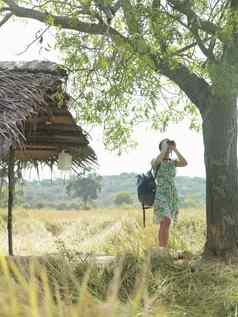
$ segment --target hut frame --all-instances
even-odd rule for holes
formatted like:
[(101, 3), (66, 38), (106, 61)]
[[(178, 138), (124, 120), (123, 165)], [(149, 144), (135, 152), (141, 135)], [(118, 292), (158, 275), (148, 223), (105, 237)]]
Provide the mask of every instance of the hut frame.
[(12, 220), (12, 213), (14, 197), (15, 179), (14, 170), (15, 162), (19, 162), (23, 164), (28, 163), (35, 165), (42, 163), (52, 166), (57, 163), (59, 153), (65, 151), (71, 154), (72, 158), (72, 169), (77, 173), (78, 169), (96, 163), (97, 158), (95, 153), (89, 144), (88, 135), (81, 127), (77, 125), (75, 120), (70, 112), (70, 96), (66, 93), (67, 73), (63, 68), (54, 63), (43, 61), (33, 61), (29, 62), (0, 62), (0, 159), (3, 165), (8, 167), (8, 223), (7, 221), (9, 255), (13, 255)]

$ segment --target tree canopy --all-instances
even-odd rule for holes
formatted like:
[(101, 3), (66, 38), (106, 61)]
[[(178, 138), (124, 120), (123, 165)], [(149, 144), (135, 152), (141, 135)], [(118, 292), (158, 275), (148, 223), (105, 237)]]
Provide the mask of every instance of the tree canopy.
[[(133, 127), (137, 124), (146, 121), (151, 123), (152, 127), (163, 129), (172, 121), (177, 122), (185, 117), (190, 119), (191, 127), (195, 128), (199, 127), (198, 113), (194, 104), (201, 110), (204, 105), (204, 100), (211, 91), (211, 87), (220, 91), (229, 86), (229, 92), (231, 88), (229, 77), (233, 74), (232, 88), (237, 89), (237, 62), (235, 56), (232, 65), (224, 63), (220, 66), (220, 61), (226, 59), (224, 49), (233, 39), (234, 32), (237, 28), (238, 18), (237, 12), (231, 9), (236, 5), (233, 1), (159, 0), (77, 0), (66, 1), (56, 0), (48, 1), (40, 0), (36, 2), (23, 0), (25, 1), (2, 0), (2, 6), (1, 11), (4, 16), (1, 24), (13, 15), (20, 17), (32, 18), (52, 26), (57, 26), (57, 45), (64, 54), (65, 64), (73, 73), (75, 107), (79, 120), (89, 123), (96, 123), (103, 125), (107, 144), (113, 148), (120, 148), (131, 142), (129, 137)], [(41, 35), (38, 41), (44, 41)], [(178, 87), (171, 86), (174, 82)], [(190, 99), (185, 98), (186, 93)], [(199, 97), (196, 91), (200, 91)]]
[(72, 197), (77, 197), (81, 199), (83, 201), (84, 207), (88, 207), (88, 202), (95, 200), (98, 196), (98, 194), (101, 190), (101, 183), (102, 177), (98, 175), (94, 174), (89, 174), (88, 176), (84, 176), (82, 175), (72, 178), (66, 188), (68, 194)]

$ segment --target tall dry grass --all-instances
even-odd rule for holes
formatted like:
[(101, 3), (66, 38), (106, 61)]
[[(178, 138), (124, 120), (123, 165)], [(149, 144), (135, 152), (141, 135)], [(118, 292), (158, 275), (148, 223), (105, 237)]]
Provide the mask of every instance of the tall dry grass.
[[(21, 242), (14, 240), (20, 254), (28, 255), (9, 258), (0, 256), (0, 316), (15, 317), (41, 316), (48, 317), (61, 316), (99, 317), (103, 316), (128, 317), (152, 316), (163, 317), (180, 317), (184, 316), (199, 317), (238, 317), (238, 266), (202, 261), (200, 257), (205, 237), (205, 218), (202, 210), (182, 210), (178, 223), (171, 228), (170, 245), (172, 256), (163, 257), (156, 252), (158, 227), (152, 224), (152, 215), (149, 211), (147, 215), (148, 224), (146, 228), (142, 228), (142, 216), (138, 210), (114, 210), (95, 210), (75, 212), (59, 212), (51, 210), (33, 211), (16, 210), (14, 228), (16, 236)], [(93, 259), (95, 254), (115, 255), (114, 261), (106, 265), (96, 263)], [(4, 211), (0, 211), (2, 224), (0, 236), (6, 235), (5, 226)], [(184, 260), (178, 260), (173, 256), (177, 250), (183, 250), (185, 255)], [(29, 238), (32, 239), (29, 250), (26, 242)], [(86, 251), (92, 257), (83, 257)]]

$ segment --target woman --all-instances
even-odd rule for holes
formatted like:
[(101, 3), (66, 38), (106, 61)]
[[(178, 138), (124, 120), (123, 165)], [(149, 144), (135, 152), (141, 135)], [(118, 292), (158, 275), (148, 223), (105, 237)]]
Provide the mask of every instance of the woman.
[[(176, 142), (165, 139), (160, 142), (159, 146), (160, 154), (150, 162), (155, 173), (157, 169), (156, 179), (157, 187), (155, 198), (154, 207), (154, 223), (160, 224), (159, 231), (159, 245), (162, 250), (166, 249), (168, 245), (169, 235), (169, 229), (171, 220), (176, 218), (178, 211), (178, 200), (177, 193), (174, 180), (176, 173), (176, 167), (183, 167), (187, 165), (187, 161), (181, 154), (176, 147)], [(170, 154), (174, 151), (178, 159), (174, 160), (170, 159)]]

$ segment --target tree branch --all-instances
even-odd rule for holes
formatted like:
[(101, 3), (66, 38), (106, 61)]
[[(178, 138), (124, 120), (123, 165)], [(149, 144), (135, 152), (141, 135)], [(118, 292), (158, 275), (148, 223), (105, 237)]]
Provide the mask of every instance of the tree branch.
[(119, 9), (121, 8), (123, 0), (119, 0), (112, 6), (107, 5), (109, 4), (104, 3), (104, 1), (100, 0), (94, 0), (95, 5), (97, 6), (99, 10), (103, 12), (107, 18), (107, 21), (109, 25)]
[(9, 4), (9, 9), (14, 16), (20, 17), (34, 19), (47, 24), (49, 20), (52, 20), (54, 26), (59, 26), (66, 29), (79, 31), (80, 32), (91, 34), (100, 35), (107, 34), (111, 36), (116, 36), (121, 38), (125, 38), (119, 32), (105, 24), (101, 23), (91, 23), (83, 22), (75, 18), (72, 18), (68, 16), (58, 16), (45, 12), (38, 11), (33, 9), (21, 7), (17, 5), (14, 1), (10, 0), (3, 0), (8, 6)]
[(213, 53), (213, 47), (211, 46), (209, 46), (209, 48), (206, 47), (201, 38), (199, 35), (197, 30), (192, 29), (192, 31), (196, 40), (197, 43), (200, 49), (207, 58), (214, 62), (216, 61), (215, 55)]
[(34, 43), (43, 38), (43, 35), (47, 32), (50, 27), (51, 26), (47, 26), (41, 33), (40, 31), (40, 34), (36, 36), (34, 40), (29, 43), (25, 48), (24, 50), (17, 54), (19, 56), (25, 53)]
[[(165, 11), (168, 16), (176, 21), (191, 32), (192, 32), (196, 40), (195, 45), (192, 45), (192, 47), (196, 45), (198, 45), (200, 49), (207, 58), (214, 61), (215, 59), (215, 57), (213, 53), (213, 47), (211, 46), (210, 45), (208, 49), (199, 35), (198, 30), (198, 29), (194, 23), (190, 25), (190, 26), (186, 24), (178, 18), (165, 10)], [(159, 6), (163, 7), (164, 6), (160, 4), (160, 0), (154, 0), (152, 6), (154, 10), (159, 8)], [(188, 47), (189, 48), (190, 44)], [(185, 49), (186, 51), (186, 46)]]
[(201, 19), (191, 8), (189, 1), (185, 0), (184, 1), (176, 0), (168, 0), (168, 1), (172, 7), (181, 13), (185, 14), (190, 22), (191, 23), (198, 29), (204, 30), (203, 31), (213, 35), (217, 35), (218, 31), (220, 31), (220, 28), (216, 25), (210, 21)]
[(173, 65), (172, 67), (167, 63), (159, 59), (155, 56), (152, 56), (155, 64), (162, 74), (178, 85), (185, 93), (195, 105), (199, 110), (201, 114), (205, 111), (208, 98), (211, 94), (209, 85), (206, 81), (190, 71), (185, 65), (178, 63), (175, 68)]
[(197, 44), (196, 40), (195, 42), (193, 42), (190, 44), (189, 44), (182, 48), (178, 50), (174, 53), (175, 57), (177, 55), (179, 55), (188, 50), (196, 46)]
[(11, 13), (7, 13), (9, 14), (6, 14), (0, 22), (0, 27), (4, 25), (12, 16), (14, 14)]
[(0, 13), (7, 11), (9, 11), (9, 8), (7, 7), (3, 7), (1, 8), (0, 9)]
[(238, 5), (237, 0), (231, 0), (227, 2), (230, 2), (230, 5), (231, 9), (238, 10)]

